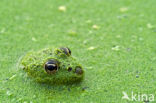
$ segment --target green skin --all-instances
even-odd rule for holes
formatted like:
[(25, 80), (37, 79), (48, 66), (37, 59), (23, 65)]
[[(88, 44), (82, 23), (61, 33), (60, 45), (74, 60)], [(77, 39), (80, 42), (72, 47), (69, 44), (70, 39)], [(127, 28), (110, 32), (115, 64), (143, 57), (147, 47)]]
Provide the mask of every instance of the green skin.
[[(21, 66), (22, 64), (23, 70), (25, 70), (29, 76), (33, 78), (38, 82), (52, 84), (61, 84), (79, 82), (83, 79), (84, 75), (84, 70), (77, 60), (70, 55), (66, 55), (64, 52), (59, 49), (55, 48), (56, 49), (49, 48), (45, 49), (44, 49), (37, 52), (30, 52), (23, 57), (21, 61)], [(45, 68), (45, 64), (49, 59), (54, 59), (58, 61), (59, 63), (59, 69), (54, 73), (50, 74), (46, 72)], [(75, 73), (75, 68), (77, 67), (81, 67), (82, 71), (82, 73), (80, 74)], [(70, 71), (68, 71), (69, 66), (70, 67), (73, 69)]]

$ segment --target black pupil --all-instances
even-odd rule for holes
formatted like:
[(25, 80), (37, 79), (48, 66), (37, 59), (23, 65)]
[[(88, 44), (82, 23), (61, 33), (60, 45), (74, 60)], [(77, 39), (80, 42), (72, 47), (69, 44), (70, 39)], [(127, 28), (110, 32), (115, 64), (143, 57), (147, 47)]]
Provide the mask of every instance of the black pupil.
[(50, 71), (57, 70), (57, 66), (55, 62), (54, 61), (50, 61), (46, 63), (45, 68), (46, 69)]
[(57, 66), (54, 64), (48, 64), (47, 69), (51, 71), (56, 70), (57, 70)]
[(67, 48), (69, 52), (70, 55), (71, 53), (71, 52), (69, 48)]

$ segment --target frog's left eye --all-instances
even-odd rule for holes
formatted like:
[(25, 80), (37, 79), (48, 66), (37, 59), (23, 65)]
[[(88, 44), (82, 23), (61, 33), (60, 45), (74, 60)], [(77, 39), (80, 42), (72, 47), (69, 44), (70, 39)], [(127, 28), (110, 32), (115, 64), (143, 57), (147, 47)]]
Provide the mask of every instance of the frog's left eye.
[(46, 71), (48, 74), (52, 74), (56, 72), (58, 69), (58, 64), (57, 60), (51, 59), (46, 62), (44, 67)]
[(70, 56), (71, 54), (71, 50), (70, 49), (66, 47), (61, 47), (63, 48), (59, 48), (67, 55)]

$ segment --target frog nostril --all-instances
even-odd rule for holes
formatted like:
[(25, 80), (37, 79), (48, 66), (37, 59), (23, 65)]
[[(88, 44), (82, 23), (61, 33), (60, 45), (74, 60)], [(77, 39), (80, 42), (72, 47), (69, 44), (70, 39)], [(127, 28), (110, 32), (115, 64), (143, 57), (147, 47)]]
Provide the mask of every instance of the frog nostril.
[(70, 66), (68, 69), (69, 72), (73, 70), (72, 69)]
[(78, 66), (77, 68), (76, 66), (75, 73), (80, 74), (82, 74), (83, 73), (82, 68)]

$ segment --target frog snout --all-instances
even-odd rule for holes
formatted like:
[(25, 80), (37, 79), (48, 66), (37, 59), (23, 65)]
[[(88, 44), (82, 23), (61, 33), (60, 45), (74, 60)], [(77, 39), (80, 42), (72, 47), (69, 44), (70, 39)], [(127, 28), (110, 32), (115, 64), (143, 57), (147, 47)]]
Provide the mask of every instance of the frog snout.
[(75, 69), (75, 73), (80, 75), (83, 74), (83, 71), (81, 67), (76, 67)]

